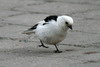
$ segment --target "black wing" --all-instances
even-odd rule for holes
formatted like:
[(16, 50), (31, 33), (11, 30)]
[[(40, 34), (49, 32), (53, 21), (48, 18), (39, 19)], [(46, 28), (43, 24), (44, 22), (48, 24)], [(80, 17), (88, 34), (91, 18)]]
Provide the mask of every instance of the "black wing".
[(56, 15), (52, 15), (47, 17), (43, 20), (46, 22), (50, 22), (49, 21), (53, 20), (57, 21), (58, 16)]
[(35, 25), (28, 29), (29, 30), (33, 30), (37, 28), (38, 24), (35, 24)]

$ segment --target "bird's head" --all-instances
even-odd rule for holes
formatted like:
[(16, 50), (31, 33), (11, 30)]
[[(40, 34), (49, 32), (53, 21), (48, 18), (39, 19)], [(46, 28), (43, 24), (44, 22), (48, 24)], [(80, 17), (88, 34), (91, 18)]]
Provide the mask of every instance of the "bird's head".
[(72, 30), (73, 28), (72, 29), (73, 21), (73, 20), (70, 16), (62, 15), (61, 17), (60, 15), (60, 19), (59, 17), (60, 21), (64, 22), (61, 24), (65, 23), (63, 24)]

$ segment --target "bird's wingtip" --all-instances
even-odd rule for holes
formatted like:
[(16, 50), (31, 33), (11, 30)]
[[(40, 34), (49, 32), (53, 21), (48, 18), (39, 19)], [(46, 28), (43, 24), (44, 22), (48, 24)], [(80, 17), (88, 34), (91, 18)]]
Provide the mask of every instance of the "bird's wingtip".
[(24, 34), (25, 34), (29, 35), (36, 32), (28, 30), (27, 30), (21, 33)]

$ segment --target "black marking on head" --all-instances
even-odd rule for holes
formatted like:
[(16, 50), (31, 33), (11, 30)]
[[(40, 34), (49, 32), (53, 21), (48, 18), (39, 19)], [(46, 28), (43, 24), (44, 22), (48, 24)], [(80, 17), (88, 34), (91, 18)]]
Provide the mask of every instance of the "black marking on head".
[(49, 24), (47, 23), (43, 23), (43, 25)]
[(35, 24), (35, 25), (28, 29), (29, 30), (33, 30), (37, 28), (38, 24)]
[(57, 21), (58, 16), (56, 15), (52, 15), (47, 17), (43, 20), (46, 22), (50, 22), (49, 21), (53, 20)]

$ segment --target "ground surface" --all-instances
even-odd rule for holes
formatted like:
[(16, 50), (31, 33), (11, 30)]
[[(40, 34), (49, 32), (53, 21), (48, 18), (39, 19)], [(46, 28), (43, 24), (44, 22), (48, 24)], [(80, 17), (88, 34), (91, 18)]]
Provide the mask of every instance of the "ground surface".
[[(100, 0), (0, 0), (0, 67), (100, 67)], [(69, 31), (69, 32), (66, 38), (63, 42), (60, 43), (59, 48), (59, 49), (63, 51), (63, 52), (59, 54), (53, 53), (53, 50), (55, 50), (55, 47), (53, 46), (49, 46), (48, 44), (49, 48), (48, 49), (37, 47), (40, 44), (38, 39), (35, 37), (32, 38), (34, 39), (28, 39), (28, 37), (20, 33), (28, 28), (44, 18), (49, 15), (54, 15), (52, 14), (60, 15), (64, 14), (66, 15), (70, 15), (74, 20), (74, 24), (73, 31)]]

